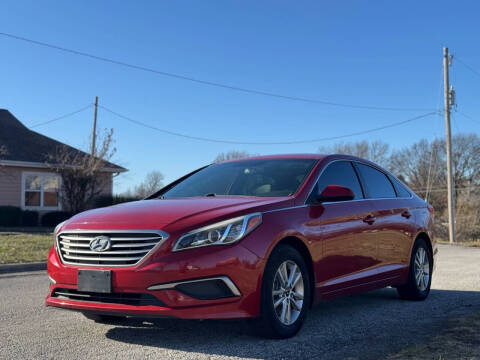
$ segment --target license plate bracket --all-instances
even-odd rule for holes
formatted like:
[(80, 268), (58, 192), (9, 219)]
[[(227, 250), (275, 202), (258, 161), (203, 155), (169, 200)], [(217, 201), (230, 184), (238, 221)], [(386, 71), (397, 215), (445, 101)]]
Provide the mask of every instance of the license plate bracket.
[(111, 293), (111, 270), (96, 270), (78, 269), (77, 285), (78, 291), (90, 292), (105, 293)]

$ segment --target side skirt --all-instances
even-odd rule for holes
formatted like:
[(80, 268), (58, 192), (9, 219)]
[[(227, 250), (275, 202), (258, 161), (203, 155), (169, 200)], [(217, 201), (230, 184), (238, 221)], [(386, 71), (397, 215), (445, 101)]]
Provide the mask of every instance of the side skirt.
[(402, 276), (398, 275), (390, 277), (386, 278), (363, 283), (346, 287), (336, 290), (324, 292), (317, 288), (318, 298), (321, 300), (331, 299), (337, 297), (365, 292), (390, 286), (401, 283), (401, 277)]

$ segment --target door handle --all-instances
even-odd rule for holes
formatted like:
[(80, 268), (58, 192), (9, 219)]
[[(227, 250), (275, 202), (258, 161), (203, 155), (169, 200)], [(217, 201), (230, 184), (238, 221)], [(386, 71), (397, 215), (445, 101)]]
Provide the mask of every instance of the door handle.
[(402, 212), (401, 216), (404, 217), (408, 219), (411, 217), (411, 213), (407, 210), (406, 210)]
[(376, 218), (372, 215), (367, 215), (364, 219), (363, 217), (363, 222), (368, 223), (370, 225), (372, 225), (376, 220)]

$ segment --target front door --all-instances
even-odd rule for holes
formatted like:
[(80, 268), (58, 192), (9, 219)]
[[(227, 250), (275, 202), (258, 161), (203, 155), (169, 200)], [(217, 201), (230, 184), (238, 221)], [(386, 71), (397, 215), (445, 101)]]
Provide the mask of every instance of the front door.
[[(356, 172), (350, 161), (334, 161), (326, 166), (319, 179), (308, 201), (310, 205), (309, 212), (308, 231), (313, 239), (322, 243), (323, 255), (316, 265), (316, 273), (317, 287), (323, 295), (336, 292), (347, 287), (355, 286), (365, 281), (369, 277), (375, 275), (373, 270), (378, 263), (376, 251), (375, 228), (374, 222), (375, 210), (372, 201), (366, 200)], [(349, 187), (356, 197), (352, 201), (326, 202), (315, 204), (314, 195), (321, 192), (327, 185), (339, 185)]]

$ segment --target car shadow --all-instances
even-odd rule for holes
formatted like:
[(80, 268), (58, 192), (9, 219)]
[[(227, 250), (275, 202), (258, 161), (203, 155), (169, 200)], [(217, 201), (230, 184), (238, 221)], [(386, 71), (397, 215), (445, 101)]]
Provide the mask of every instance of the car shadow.
[(377, 358), (399, 350), (405, 347), (427, 341), (429, 336), (438, 332), (448, 319), (467, 314), (480, 311), (480, 292), (476, 291), (439, 290), (432, 289), (429, 298), (422, 302), (412, 302), (399, 299), (395, 289), (387, 288), (367, 293), (323, 302), (312, 309), (301, 331), (293, 338), (282, 340), (263, 339), (250, 334), (245, 320), (217, 320), (201, 321), (170, 319), (160, 319), (144, 321), (135, 319), (128, 319), (107, 331), (106, 337), (115, 341), (126, 343), (206, 355), (234, 356), (244, 358), (301, 358), (334, 359), (343, 358), (364, 359)]

